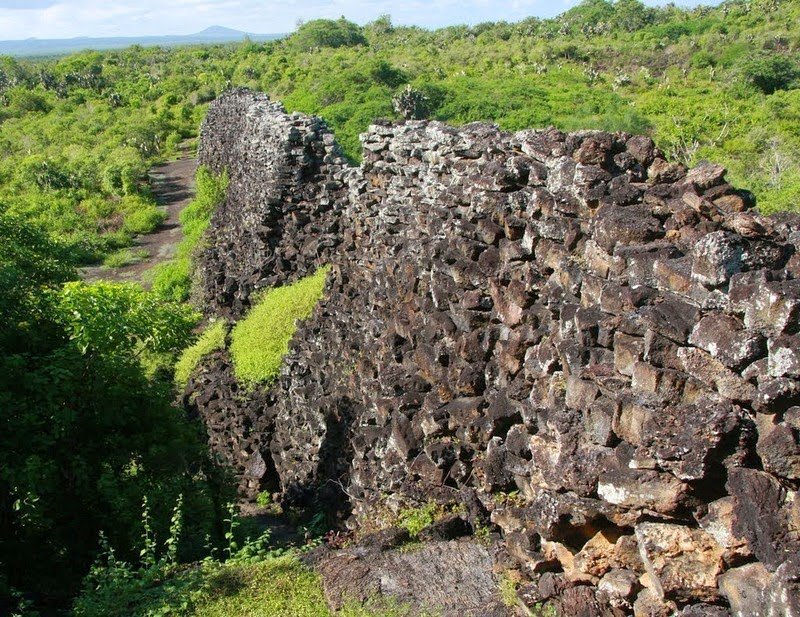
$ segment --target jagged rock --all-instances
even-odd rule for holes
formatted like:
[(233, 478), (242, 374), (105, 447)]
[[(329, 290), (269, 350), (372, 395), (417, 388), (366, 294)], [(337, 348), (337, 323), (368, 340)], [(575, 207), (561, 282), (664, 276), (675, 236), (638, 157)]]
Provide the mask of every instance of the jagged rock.
[[(392, 522), (379, 513), (425, 502), (464, 504), (471, 528), (491, 522), (504, 532), (497, 554), (532, 579), (562, 608), (598, 615), (633, 609), (639, 615), (699, 611), (721, 601), (714, 577), (753, 558), (782, 581), (772, 594), (788, 608), (794, 573), (786, 564), (798, 550), (800, 507), (797, 496), (800, 366), (800, 218), (754, 215), (752, 196), (725, 183), (723, 168), (707, 163), (690, 170), (665, 160), (649, 138), (592, 131), (567, 134), (553, 129), (508, 134), (480, 122), (457, 128), (429, 121), (377, 122), (361, 138), (365, 153), (360, 167), (348, 167), (322, 120), (285, 111), (263, 96), (236, 89), (213, 103), (201, 132), (201, 162), (231, 175), (228, 198), (215, 214), (197, 268), (206, 312), (237, 319), (247, 310), (256, 289), (292, 282), (326, 262), (332, 264), (324, 298), (295, 334), (279, 378), (246, 394), (237, 384), (225, 350), (202, 360), (183, 399), (187, 408), (205, 421), (211, 448), (238, 476), (243, 497), (267, 489), (291, 504), (314, 504), (340, 516), (349, 527)], [(464, 534), (468, 525), (455, 516), (427, 532), (430, 538)], [(627, 573), (641, 574), (641, 592)]]
[(704, 190), (721, 183), (726, 173), (725, 167), (704, 161), (688, 171), (685, 177), (686, 182), (694, 184), (698, 188)]
[[(734, 520), (732, 528), (734, 534), (745, 539), (750, 550), (769, 570), (775, 570), (786, 560), (800, 551), (800, 518), (797, 514), (794, 498), (789, 496), (785, 488), (771, 475), (754, 469), (735, 468), (730, 470), (727, 487), (734, 500)], [(786, 500), (791, 501), (796, 511), (790, 510)]]
[(783, 615), (787, 617), (800, 617), (800, 558), (795, 555), (776, 569), (771, 583), (766, 592), (767, 616), (772, 617), (776, 615)]
[(773, 576), (761, 563), (753, 563), (736, 568), (732, 568), (720, 576), (719, 583), (720, 590), (730, 604), (733, 617), (766, 617), (765, 593), (772, 580)]
[(735, 235), (724, 232), (712, 232), (701, 239), (694, 247), (692, 265), (692, 277), (704, 285), (713, 286), (724, 284), (735, 274), (741, 271), (743, 267), (743, 248)]
[(636, 535), (640, 549), (640, 553), (654, 590), (659, 597), (684, 602), (695, 600), (715, 600), (718, 596), (716, 579), (723, 569), (723, 550), (711, 535), (700, 529), (691, 529), (680, 525), (657, 523), (643, 523), (636, 526)]
[(765, 338), (758, 332), (745, 330), (741, 321), (730, 315), (715, 313), (711, 313), (703, 318), (695, 327), (688, 342), (708, 352), (715, 358), (731, 369), (739, 369), (763, 356), (766, 349)]
[(661, 598), (657, 592), (649, 588), (645, 588), (640, 591), (633, 605), (634, 613), (634, 617), (670, 617), (677, 612), (677, 607), (674, 602)]
[(757, 446), (757, 452), (761, 459), (765, 470), (777, 476), (792, 481), (800, 480), (800, 432), (789, 424), (784, 422), (773, 424), (774, 416), (770, 416), (761, 422)]
[(731, 617), (731, 612), (725, 607), (717, 605), (701, 604), (693, 604), (683, 608), (677, 615), (677, 617)]
[(599, 478), (597, 494), (606, 501), (612, 504), (627, 508), (639, 508), (665, 514), (673, 512), (681, 507), (688, 490), (686, 485), (671, 475), (648, 470), (621, 469), (603, 474)]
[(756, 391), (754, 387), (710, 355), (698, 349), (690, 348), (680, 348), (678, 352), (678, 356), (684, 366), (684, 370), (702, 383), (712, 384), (720, 395), (735, 401), (748, 401), (755, 398)]
[(708, 504), (707, 513), (698, 521), (701, 527), (714, 538), (719, 545), (725, 549), (724, 559), (729, 564), (741, 558), (746, 558), (752, 555), (745, 539), (737, 535), (734, 530), (735, 510), (735, 500), (731, 497), (724, 497)]
[(598, 584), (598, 590), (609, 598), (609, 603), (613, 606), (626, 609), (631, 607), (630, 602), (636, 594), (640, 588), (638, 581), (639, 577), (636, 573), (630, 570), (620, 569), (612, 569), (605, 574), (600, 580)]

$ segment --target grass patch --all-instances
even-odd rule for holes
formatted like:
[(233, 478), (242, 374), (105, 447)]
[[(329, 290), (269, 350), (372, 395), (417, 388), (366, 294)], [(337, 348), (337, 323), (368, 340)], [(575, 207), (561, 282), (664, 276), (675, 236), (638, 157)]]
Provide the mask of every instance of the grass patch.
[(149, 257), (149, 252), (144, 249), (134, 249), (126, 248), (107, 255), (103, 261), (103, 265), (109, 268), (119, 268), (141, 262)]
[(186, 386), (192, 373), (202, 358), (216, 350), (223, 349), (225, 345), (225, 340), (228, 330), (227, 324), (225, 320), (220, 319), (207, 326), (195, 343), (183, 351), (175, 366), (175, 381), (181, 388)]
[(439, 613), (434, 612), (414, 613), (405, 605), (389, 597), (376, 597), (363, 606), (355, 602), (348, 603), (342, 610), (333, 612), (326, 606), (321, 578), (299, 561), (296, 552), (256, 560), (235, 558), (224, 563), (207, 560), (193, 565), (156, 567), (150, 570), (138, 572), (118, 566), (107, 571), (85, 588), (74, 607), (75, 617), (136, 617), (170, 615), (191, 617), (407, 617), (413, 613), (424, 617), (436, 617)]
[(288, 345), (297, 328), (297, 322), (309, 317), (322, 295), (329, 266), (325, 266), (318, 269), (315, 273), (300, 280), (293, 284), (269, 290), (260, 297), (245, 318), (238, 322), (232, 331), (230, 349), (237, 377), (245, 384), (251, 386), (273, 380), (279, 373), (283, 358), (288, 352)]
[(283, 615), (301, 617), (328, 617), (330, 613), (326, 605), (319, 576), (303, 566), (293, 555), (269, 560), (252, 566), (222, 568), (208, 582), (208, 599), (200, 604), (193, 613), (199, 617), (228, 617), (237, 616), (260, 617), (275, 617)]
[(153, 204), (139, 197), (127, 197), (123, 199), (123, 204), (125, 208), (124, 220), (122, 229), (129, 234), (140, 235), (152, 233), (157, 227), (163, 223), (167, 216), (166, 212), (160, 209)]

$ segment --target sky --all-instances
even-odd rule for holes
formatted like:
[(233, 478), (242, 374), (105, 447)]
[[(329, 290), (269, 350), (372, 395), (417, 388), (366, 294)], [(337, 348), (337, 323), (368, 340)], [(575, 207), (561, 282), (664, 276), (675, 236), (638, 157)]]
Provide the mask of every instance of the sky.
[[(362, 25), (384, 14), (391, 15), (393, 23), (400, 25), (415, 25), (431, 28), (455, 24), (472, 24), (488, 21), (517, 21), (529, 16), (552, 17), (577, 4), (577, 0), (272, 0), (0, 0), (0, 40), (35, 38), (70, 38), (80, 36), (134, 36), (168, 34), (190, 34), (217, 25), (253, 33), (284, 33), (293, 31), (299, 22), (317, 18), (336, 18), (343, 16)], [(700, 0), (685, 0), (676, 4), (687, 6), (700, 4)], [(651, 0), (647, 4), (664, 4), (656, 0)], [(706, 4), (719, 2), (707, 0)]]

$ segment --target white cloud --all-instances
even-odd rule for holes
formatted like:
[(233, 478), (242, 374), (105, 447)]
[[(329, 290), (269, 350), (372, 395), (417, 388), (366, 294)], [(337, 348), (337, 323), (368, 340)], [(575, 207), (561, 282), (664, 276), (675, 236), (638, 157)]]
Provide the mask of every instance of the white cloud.
[(578, 0), (555, 2), (548, 0), (410, 0), (400, 3), (395, 0), (81, 0), (0, 0), (0, 39), (41, 38), (68, 38), (78, 36), (137, 36), (155, 34), (189, 34), (213, 25), (219, 25), (257, 33), (289, 32), (293, 30), (299, 20), (344, 17), (362, 24), (373, 20), (383, 14), (390, 14), (395, 23), (435, 27), (449, 24), (504, 20), (515, 21), (531, 15), (552, 16), (575, 4)]

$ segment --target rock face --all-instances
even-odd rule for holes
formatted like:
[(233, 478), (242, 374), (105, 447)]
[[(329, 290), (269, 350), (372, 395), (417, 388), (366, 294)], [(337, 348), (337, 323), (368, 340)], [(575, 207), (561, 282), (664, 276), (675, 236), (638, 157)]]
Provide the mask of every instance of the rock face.
[(413, 550), (404, 551), (378, 545), (356, 547), (314, 556), (312, 564), (322, 577), (327, 601), (337, 611), (353, 601), (368, 604), (389, 596), (408, 610), (423, 611), (430, 607), (437, 607), (437, 615), (444, 617), (506, 617), (511, 614), (500, 598), (497, 580), (492, 571), (493, 561), (486, 547), (478, 543), (457, 540), (445, 541), (438, 540), (425, 543)]
[[(294, 337), (280, 379), (261, 395), (231, 404), (230, 369), (224, 361), (205, 361), (190, 386), (186, 402), (206, 419), (216, 449), (248, 472), (245, 493), (256, 485), (252, 470), (263, 470), (262, 484), (276, 486), (287, 500), (331, 503), (355, 525), (379, 519), (386, 506), (427, 501), (463, 502), (471, 524), (489, 521), (503, 536), (497, 559), (519, 569), (531, 582), (521, 597), (588, 614), (727, 614), (726, 604), (757, 605), (767, 615), (797, 587), (796, 564), (789, 559), (800, 551), (799, 435), (800, 220), (786, 215), (766, 219), (751, 211), (752, 197), (724, 182), (724, 169), (706, 163), (690, 171), (667, 161), (648, 138), (598, 132), (523, 131), (512, 135), (484, 123), (455, 128), (436, 122), (375, 123), (363, 137), (363, 163), (347, 168), (321, 120), (286, 113), (263, 96), (236, 90), (213, 103), (201, 133), (201, 163), (231, 173), (231, 194), (212, 220), (211, 245), (199, 262), (209, 312), (238, 317), (256, 287), (286, 283), (326, 262), (333, 263), (324, 299)], [(750, 564), (763, 568), (763, 586), (734, 601), (726, 573)]]

